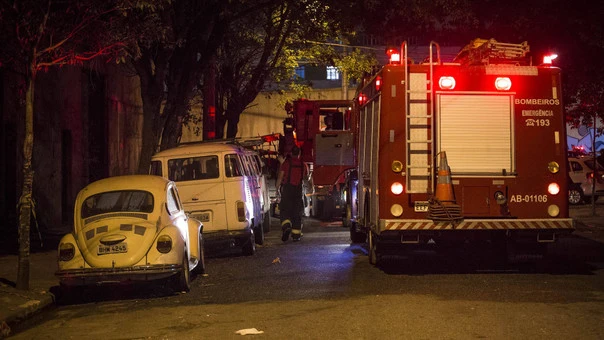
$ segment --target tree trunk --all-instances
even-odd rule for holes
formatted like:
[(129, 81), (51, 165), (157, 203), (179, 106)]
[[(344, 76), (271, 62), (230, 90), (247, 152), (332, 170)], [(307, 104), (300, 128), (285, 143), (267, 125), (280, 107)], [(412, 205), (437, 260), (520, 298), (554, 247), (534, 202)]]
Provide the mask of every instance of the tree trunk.
[(241, 114), (232, 114), (227, 117), (227, 134), (226, 139), (235, 138), (237, 135), (238, 131), (239, 115)]
[(25, 136), (23, 146), (23, 184), (22, 191), (19, 202), (19, 243), (18, 266), (18, 271), (16, 287), (21, 290), (29, 290), (30, 265), (30, 225), (32, 213), (32, 197), (34, 173), (32, 167), (32, 157), (34, 138), (33, 120), (34, 100), (34, 92), (36, 76), (36, 68), (34, 62), (30, 67), (30, 78), (28, 81), (25, 102)]
[(163, 89), (160, 87), (159, 92), (156, 88), (156, 84), (145, 84), (148, 86), (142, 86), (141, 90), (141, 94), (143, 105), (143, 123), (142, 140), (141, 153), (139, 161), (138, 174), (145, 174), (149, 172), (149, 167), (151, 163), (151, 158), (157, 150), (161, 128), (160, 127), (160, 115)]
[(144, 52), (143, 57), (133, 63), (139, 77), (141, 86), (141, 96), (143, 107), (143, 120), (142, 143), (138, 169), (138, 174), (144, 174), (148, 173), (152, 157), (157, 150), (162, 129), (161, 124), (161, 105), (164, 99), (164, 86), (167, 70), (167, 61), (170, 52), (163, 50), (155, 54), (148, 51)]

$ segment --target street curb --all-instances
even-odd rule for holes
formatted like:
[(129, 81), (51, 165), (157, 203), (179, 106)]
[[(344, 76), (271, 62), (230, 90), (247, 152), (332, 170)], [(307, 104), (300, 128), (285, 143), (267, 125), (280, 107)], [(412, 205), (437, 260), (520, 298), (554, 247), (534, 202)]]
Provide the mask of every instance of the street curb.
[(8, 311), (4, 311), (4, 315), (0, 315), (0, 340), (11, 335), (11, 329), (22, 321), (26, 320), (39, 313), (48, 307), (54, 305), (56, 299), (53, 293), (47, 292), (37, 292), (29, 290), (25, 291), (16, 290), (14, 287), (1, 283), (0, 284), (0, 291), (4, 296), (4, 294), (12, 296), (15, 299), (20, 299), (22, 303), (16, 306), (8, 308)]

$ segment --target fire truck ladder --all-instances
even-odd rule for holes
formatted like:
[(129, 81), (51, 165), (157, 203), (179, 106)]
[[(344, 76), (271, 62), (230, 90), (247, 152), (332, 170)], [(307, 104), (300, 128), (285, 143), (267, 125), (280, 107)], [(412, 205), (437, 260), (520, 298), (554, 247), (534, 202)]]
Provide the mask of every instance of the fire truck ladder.
[(430, 42), (429, 73), (410, 73), (407, 46), (406, 40), (402, 45), (403, 57), (402, 61), (405, 66), (406, 102), (405, 108), (406, 130), (406, 187), (408, 193), (431, 193), (434, 186), (434, 173), (433, 169), (434, 159), (434, 145), (433, 141), (434, 129), (432, 106), (434, 99), (433, 76), (433, 66), (435, 61), (433, 57), (433, 48), (436, 48), (436, 63), (441, 63), (439, 45), (434, 42)]

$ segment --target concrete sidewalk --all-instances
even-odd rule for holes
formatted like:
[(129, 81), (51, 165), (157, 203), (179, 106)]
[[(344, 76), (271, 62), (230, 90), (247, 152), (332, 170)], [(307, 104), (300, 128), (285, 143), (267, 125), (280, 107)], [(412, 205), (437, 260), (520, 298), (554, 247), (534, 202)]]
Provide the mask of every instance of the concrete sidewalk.
[[(50, 291), (58, 288), (59, 282), (54, 274), (57, 268), (57, 246), (51, 241), (47, 249), (32, 253), (30, 259), (30, 289), (26, 291), (16, 289), (15, 284), (18, 273), (18, 255), (0, 255), (0, 339), (11, 335), (11, 327), (28, 318), (46, 307), (53, 305), (55, 301), (55, 295)], [(576, 220), (576, 228), (574, 235), (591, 239), (604, 244), (604, 216), (591, 216), (591, 211), (581, 206), (581, 209), (571, 209), (571, 216)]]
[(0, 255), (0, 339), (10, 335), (12, 326), (38, 312), (44, 308), (53, 304), (55, 300), (55, 296), (50, 291), (50, 287), (57, 287), (59, 282), (54, 274), (57, 268), (57, 250), (47, 250), (30, 254), (30, 290), (18, 290), (15, 283), (18, 276), (18, 255)]

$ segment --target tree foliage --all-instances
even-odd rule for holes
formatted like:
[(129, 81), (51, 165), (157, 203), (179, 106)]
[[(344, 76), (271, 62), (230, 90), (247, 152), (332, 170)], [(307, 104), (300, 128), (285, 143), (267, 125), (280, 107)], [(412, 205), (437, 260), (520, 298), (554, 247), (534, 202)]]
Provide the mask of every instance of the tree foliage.
[(85, 62), (99, 56), (114, 57), (121, 49), (121, 45), (98, 33), (107, 25), (112, 13), (121, 10), (116, 4), (109, 1), (50, 1), (25, 0), (21, 1), (0, 1), (0, 66), (21, 75), (23, 80), (25, 110), (24, 108), (23, 175), (22, 190), (18, 205), (19, 213), (19, 261), (17, 289), (29, 289), (30, 225), (34, 207), (32, 195), (34, 180), (34, 172), (32, 166), (32, 157), (34, 142), (34, 110), (36, 77), (38, 72), (53, 66)]
[(335, 53), (334, 49), (323, 43), (340, 39), (346, 36), (353, 26), (350, 17), (352, 10), (349, 3), (339, 1), (319, 0), (307, 0), (301, 1), (286, 0), (268, 2), (262, 9), (250, 15), (241, 16), (229, 25), (219, 50), (217, 66), (217, 137), (225, 137), (224, 128), (226, 123), (226, 138), (236, 137), (240, 114), (255, 99), (259, 92), (266, 89), (267, 82), (279, 84), (281, 88), (288, 84), (299, 87), (300, 85), (293, 82), (295, 69), (301, 60), (336, 65), (335, 59), (340, 59), (338, 66), (350, 65), (350, 70), (356, 69), (359, 65), (341, 60), (342, 55)]
[(176, 145), (181, 133), (183, 117), (188, 113), (192, 96), (209, 59), (213, 56), (222, 37), (225, 26), (231, 13), (228, 6), (239, 1), (203, 0), (185, 0), (179, 1), (161, 0), (136, 1), (137, 5), (125, 16), (120, 18), (113, 23), (113, 32), (125, 42), (127, 55), (123, 60), (131, 66), (140, 79), (143, 114), (142, 146), (138, 172), (147, 173), (152, 155), (159, 149), (166, 149)]

